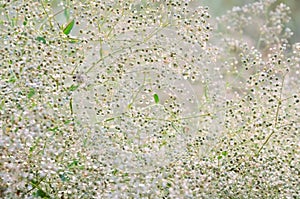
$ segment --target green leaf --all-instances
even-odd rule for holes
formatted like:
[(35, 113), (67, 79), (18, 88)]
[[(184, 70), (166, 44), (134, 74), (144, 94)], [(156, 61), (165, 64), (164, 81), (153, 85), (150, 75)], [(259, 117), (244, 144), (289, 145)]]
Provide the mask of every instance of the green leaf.
[(34, 88), (30, 88), (28, 93), (27, 96), (29, 99), (33, 97), (35, 94), (36, 93)]
[(79, 42), (79, 39), (73, 38), (69, 38), (69, 43), (75, 43)]
[(69, 181), (69, 177), (64, 174), (59, 174), (60, 179), (64, 182), (67, 181)]
[(29, 152), (33, 152), (35, 150), (36, 146), (31, 146), (29, 150)]
[(22, 106), (18, 103), (17, 102), (16, 107), (19, 109), (17, 110), (22, 110)]
[(165, 140), (163, 140), (161, 144), (160, 143), (159, 147), (163, 147), (163, 146), (167, 145), (167, 141)]
[(75, 23), (74, 18), (70, 23), (69, 22), (63, 30), (63, 33), (67, 35), (70, 33)]
[(71, 114), (73, 115), (73, 109), (72, 98), (70, 98), (69, 105)]
[(58, 126), (57, 126), (53, 128), (48, 128), (48, 130), (54, 132), (58, 130)]
[(63, 123), (66, 124), (68, 124), (72, 122), (72, 120), (67, 120)]
[(31, 184), (34, 186), (37, 186), (38, 185), (38, 181), (34, 180), (31, 180)]
[(0, 104), (0, 110), (2, 110), (3, 109), (5, 104), (5, 100), (3, 99)]
[(69, 87), (69, 91), (74, 91), (80, 86), (78, 85), (72, 85)]
[(155, 94), (153, 95), (155, 103), (158, 104), (159, 102), (159, 98), (157, 94)]
[(77, 166), (79, 162), (79, 161), (75, 159), (72, 161), (73, 162), (69, 164), (68, 167), (69, 168), (73, 168)]
[(42, 37), (38, 36), (36, 39), (36, 40), (41, 42), (45, 44), (46, 44), (46, 41), (44, 37)]
[[(34, 145), (30, 147), (29, 151), (32, 152), (34, 151), (39, 144), (40, 142), (40, 138), (38, 138), (34, 141)], [(33, 183), (34, 181), (35, 180), (30, 181)]]
[(118, 172), (117, 168), (116, 170), (115, 168), (112, 172), (113, 175), (116, 175)]
[(35, 197), (39, 197), (43, 198), (48, 197), (46, 193), (47, 192), (42, 191), (44, 190), (38, 189), (34, 194)]
[(15, 75), (11, 75), (10, 79), (7, 81), (10, 83), (15, 83), (16, 81), (17, 80)]
[(218, 156), (217, 158), (218, 160), (222, 159), (222, 156)]
[(227, 151), (223, 151), (222, 154), (223, 156), (227, 156), (228, 152)]
[(27, 24), (27, 19), (26, 16), (24, 22), (23, 20), (23, 25), (26, 26)]

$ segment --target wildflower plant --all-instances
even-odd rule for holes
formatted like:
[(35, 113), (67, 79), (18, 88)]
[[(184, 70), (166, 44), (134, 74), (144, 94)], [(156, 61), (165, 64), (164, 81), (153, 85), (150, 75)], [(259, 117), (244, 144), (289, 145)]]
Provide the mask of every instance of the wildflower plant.
[(293, 34), (287, 25), (290, 19), (290, 10), (288, 6), (275, 0), (258, 1), (241, 7), (236, 7), (221, 17), (214, 19), (209, 15), (209, 8), (198, 1), (132, 1), (98, 0), (86, 1), (70, 0), (40, 1), (31, 0), (27, 1), (1, 1), (0, 6), (1, 14), (0, 18), (1, 56), (0, 63), (1, 87), (0, 106), (1, 146), (0, 196), (6, 198), (250, 198), (299, 198), (299, 118), (299, 75), (300, 45), (288, 43)]

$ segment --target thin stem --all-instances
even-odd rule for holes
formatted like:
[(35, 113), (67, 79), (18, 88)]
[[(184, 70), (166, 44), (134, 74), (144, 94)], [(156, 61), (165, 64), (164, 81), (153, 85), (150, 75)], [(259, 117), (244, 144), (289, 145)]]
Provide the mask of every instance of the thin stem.
[(280, 90), (280, 95), (278, 101), (277, 107), (275, 115), (274, 124), (274, 128), (270, 134), (261, 146), (256, 154), (256, 156), (259, 156), (260, 153), (263, 148), (269, 141), (272, 136), (276, 131), (278, 129), (277, 124), (278, 126), (278, 119), (279, 115), (280, 107), (282, 103), (282, 96), (283, 88), (285, 77), (287, 73), (283, 76)]

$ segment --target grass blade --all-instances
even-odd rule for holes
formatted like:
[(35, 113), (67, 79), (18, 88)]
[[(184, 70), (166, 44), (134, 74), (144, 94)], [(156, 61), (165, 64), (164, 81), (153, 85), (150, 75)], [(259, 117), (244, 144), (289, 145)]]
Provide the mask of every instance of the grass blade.
[(66, 35), (68, 35), (71, 31), (72, 30), (75, 23), (74, 18), (70, 23), (69, 22), (63, 30), (63, 33)]
[(159, 102), (159, 98), (157, 94), (155, 94), (153, 95), (155, 103), (158, 104)]
[(46, 41), (44, 37), (38, 36), (36, 39), (36, 40), (45, 44), (46, 44)]
[(31, 88), (30, 87), (28, 94), (27, 95), (28, 99), (32, 98), (35, 94), (36, 93), (35, 89)]

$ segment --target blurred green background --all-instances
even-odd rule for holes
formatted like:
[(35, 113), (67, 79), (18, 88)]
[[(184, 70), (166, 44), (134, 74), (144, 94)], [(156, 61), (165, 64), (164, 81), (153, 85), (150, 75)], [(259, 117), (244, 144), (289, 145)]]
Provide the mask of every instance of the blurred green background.
[[(220, 16), (224, 14), (229, 10), (230, 10), (235, 6), (242, 6), (251, 3), (259, 1), (257, 0), (201, 0), (201, 3), (209, 7), (209, 13), (214, 17)], [(290, 7), (291, 9), (292, 14), (292, 18), (289, 24), (286, 25), (294, 32), (293, 38), (292, 36), (290, 43), (300, 42), (300, 0), (278, 0), (276, 4), (284, 3)]]

